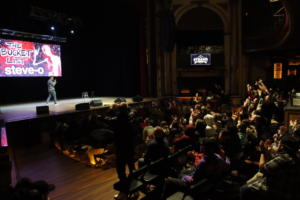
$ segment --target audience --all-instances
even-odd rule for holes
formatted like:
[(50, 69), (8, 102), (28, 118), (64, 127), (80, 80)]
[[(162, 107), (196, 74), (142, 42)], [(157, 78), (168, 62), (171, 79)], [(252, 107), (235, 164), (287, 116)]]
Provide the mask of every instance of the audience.
[[(181, 101), (173, 98), (154, 101), (150, 104), (131, 105), (128, 109), (125, 105), (116, 105), (106, 113), (102, 114), (108, 118), (99, 118), (95, 113), (87, 119), (81, 119), (77, 121), (59, 122), (61, 133), (53, 138), (64, 151), (70, 151), (77, 146), (89, 145), (93, 147), (97, 146), (87, 139), (95, 130), (108, 129), (113, 132), (114, 140), (114, 153), (116, 157), (116, 164), (119, 180), (129, 180), (124, 170), (127, 163), (130, 174), (134, 168), (134, 164), (137, 160), (139, 166), (150, 163), (158, 159), (172, 155), (191, 144), (193, 153), (185, 154), (187, 157), (197, 160), (197, 164), (190, 168), (180, 170), (187, 172), (194, 172), (180, 176), (181, 172), (176, 172), (177, 177), (166, 178), (164, 198), (174, 190), (173, 186), (185, 187), (204, 178), (209, 178), (212, 169), (228, 169), (228, 157), (231, 162), (230, 170), (238, 170), (237, 176), (241, 176), (240, 185), (247, 179), (253, 176), (252, 172), (257, 170), (260, 165), (260, 172), (267, 181), (272, 180), (270, 174), (277, 173), (272, 171), (268, 163), (275, 163), (283, 158), (291, 161), (283, 165), (297, 163), (298, 149), (294, 149), (292, 155), (285, 142), (291, 144), (283, 139), (287, 136), (300, 139), (300, 120), (293, 120), (288, 127), (284, 126), (283, 108), (287, 102), (281, 91), (267, 87), (263, 80), (259, 79), (253, 84), (247, 84), (247, 95), (239, 107), (231, 106), (229, 101), (222, 101), (228, 98), (220, 86), (215, 86), (215, 93), (208, 91), (197, 92), (194, 98), (190, 101)], [(241, 189), (241, 199), (247, 199), (246, 194), (253, 193), (252, 199), (269, 193), (261, 190), (246, 189), (250, 184), (246, 183)], [(221, 147), (217, 148), (205, 147), (205, 141), (211, 137)], [(295, 175), (285, 175), (284, 181), (294, 181), (291, 176), (297, 176), (298, 170), (294, 170)], [(299, 198), (291, 191), (291, 198), (278, 194), (283, 199)], [(89, 129), (89, 134), (80, 132)], [(271, 190), (270, 195), (276, 196)], [(188, 157), (195, 154), (196, 157)], [(205, 148), (200, 150), (200, 146)]]

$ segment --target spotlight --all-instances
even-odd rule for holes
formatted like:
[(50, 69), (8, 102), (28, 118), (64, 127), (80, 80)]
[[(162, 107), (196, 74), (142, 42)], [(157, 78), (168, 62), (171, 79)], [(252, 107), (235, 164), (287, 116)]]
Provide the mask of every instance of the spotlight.
[(71, 34), (74, 34), (75, 32), (72, 28), (70, 31)]
[(53, 25), (51, 25), (50, 28), (53, 32), (55, 30), (55, 26)]

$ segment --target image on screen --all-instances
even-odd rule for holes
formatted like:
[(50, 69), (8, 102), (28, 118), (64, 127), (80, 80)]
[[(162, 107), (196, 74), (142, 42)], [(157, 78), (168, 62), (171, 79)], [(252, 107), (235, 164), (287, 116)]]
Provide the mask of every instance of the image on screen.
[(195, 54), (191, 54), (191, 65), (211, 65), (211, 54), (209, 53), (199, 53)]
[(62, 76), (61, 63), (61, 50), (60, 45), (52, 44), (47, 44), (34, 42), (14, 40), (4, 39), (0, 39), (0, 77), (36, 77), (53, 76), (57, 77)]

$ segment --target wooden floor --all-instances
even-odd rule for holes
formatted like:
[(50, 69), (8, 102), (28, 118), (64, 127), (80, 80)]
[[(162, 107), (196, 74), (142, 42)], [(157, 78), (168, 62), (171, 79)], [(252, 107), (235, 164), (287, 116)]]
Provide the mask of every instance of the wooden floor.
[(47, 182), (55, 185), (56, 189), (50, 193), (51, 200), (106, 200), (113, 199), (113, 196), (118, 192), (113, 190), (113, 184), (118, 180), (115, 172), (115, 168), (112, 168), (104, 170), (99, 168), (93, 168), (85, 165), (61, 154), (54, 148), (44, 144), (29, 148), (20, 148), (16, 149), (12, 152), (14, 155), (15, 161), (13, 169), (16, 177), (18, 179), (22, 177), (28, 177), (34, 181), (39, 180), (46, 180)]

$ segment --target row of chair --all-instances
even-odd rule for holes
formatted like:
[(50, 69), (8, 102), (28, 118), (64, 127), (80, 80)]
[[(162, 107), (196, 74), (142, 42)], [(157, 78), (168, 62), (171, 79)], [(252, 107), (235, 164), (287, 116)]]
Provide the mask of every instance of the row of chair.
[(173, 169), (172, 169), (174, 162), (175, 164), (180, 157), (180, 156), (185, 155), (187, 151), (191, 150), (192, 146), (190, 145), (186, 147), (181, 149), (174, 153), (169, 155), (168, 157), (163, 157), (151, 162), (151, 163), (145, 165), (134, 171), (133, 172), (129, 177), (127, 182), (126, 183), (122, 183), (118, 182), (114, 184), (114, 189), (121, 192), (127, 193), (129, 200), (133, 196), (138, 192), (142, 192), (146, 195), (148, 193), (147, 186), (151, 185), (155, 185), (161, 183), (163, 179), (171, 173)]
[(186, 188), (181, 191), (178, 191), (166, 199), (169, 200), (195, 200), (199, 199), (203, 200), (207, 199), (211, 199), (211, 196), (215, 195), (215, 191), (224, 183), (224, 178), (228, 176), (229, 174), (229, 170), (225, 171), (222, 171), (214, 173), (213, 175), (207, 178), (202, 179), (198, 182), (190, 185)]

